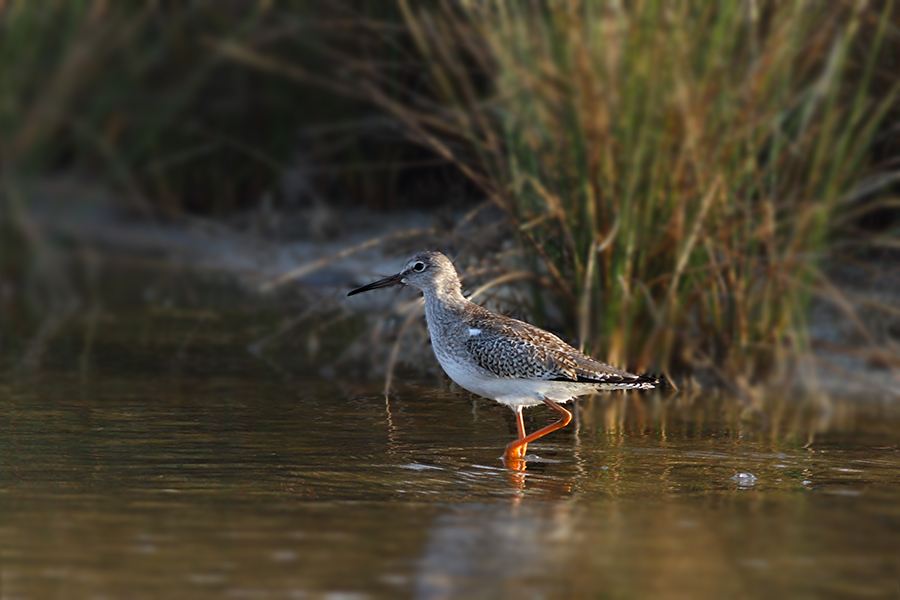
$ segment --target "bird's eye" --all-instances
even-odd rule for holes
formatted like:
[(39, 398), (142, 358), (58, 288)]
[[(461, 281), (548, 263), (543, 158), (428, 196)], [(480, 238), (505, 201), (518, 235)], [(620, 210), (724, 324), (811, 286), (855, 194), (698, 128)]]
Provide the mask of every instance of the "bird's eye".
[(413, 270), (417, 272), (421, 272), (425, 270), (426, 266), (423, 262), (418, 262), (413, 265)]

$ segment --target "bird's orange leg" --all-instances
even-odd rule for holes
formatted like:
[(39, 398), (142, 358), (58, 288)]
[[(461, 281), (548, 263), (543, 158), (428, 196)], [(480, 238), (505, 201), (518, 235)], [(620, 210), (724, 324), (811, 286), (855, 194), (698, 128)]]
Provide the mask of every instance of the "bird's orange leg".
[(568, 425), (572, 418), (571, 413), (555, 402), (545, 398), (541, 400), (560, 415), (559, 420), (529, 435), (525, 435), (524, 424), (522, 420), (522, 412), (520, 407), (516, 410), (517, 422), (520, 438), (509, 443), (506, 447), (503, 457), (504, 463), (511, 461), (515, 464), (522, 461), (527, 444), (541, 437)]
[(521, 459), (525, 454), (527, 443), (523, 443), (512, 446), (522, 440), (527, 436), (523, 419), (523, 406), (516, 406), (515, 412), (518, 434), (518, 439), (514, 442), (510, 443), (507, 447), (503, 457), (506, 460), (511, 458), (516, 459)]

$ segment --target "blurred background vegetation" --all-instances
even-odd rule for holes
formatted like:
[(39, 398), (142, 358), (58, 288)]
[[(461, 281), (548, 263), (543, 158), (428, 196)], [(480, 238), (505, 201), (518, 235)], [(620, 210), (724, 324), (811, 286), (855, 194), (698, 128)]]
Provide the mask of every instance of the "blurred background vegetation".
[[(117, 219), (178, 225), (200, 217), (244, 230), (252, 215), (270, 214), (263, 236), (277, 242), (328, 235), (328, 222), (311, 219), (308, 210), (398, 212), (408, 209), (447, 210), (456, 220), (485, 201), (503, 218), (502, 237), (517, 248), (515, 268), (533, 274), (523, 312), (615, 365), (670, 374), (703, 370), (731, 385), (787, 376), (788, 357), (809, 351), (809, 315), (815, 298), (829, 298), (888, 367), (898, 367), (893, 339), (872, 327), (833, 282), (834, 265), (876, 265), (897, 277), (898, 205), (900, 12), (894, 2), (676, 2), (362, 1), (165, 1), (145, 2), (0, 0), (0, 319), (7, 339), (25, 310), (35, 322), (66, 309), (72, 275), (66, 260), (79, 249), (47, 233), (35, 215), (48, 210), (84, 215), (96, 209), (97, 189), (110, 196)], [(48, 204), (42, 193), (48, 181), (82, 181), (80, 191)], [(467, 251), (458, 234), (427, 245)], [(866, 309), (897, 316), (896, 304), (871, 300)]]

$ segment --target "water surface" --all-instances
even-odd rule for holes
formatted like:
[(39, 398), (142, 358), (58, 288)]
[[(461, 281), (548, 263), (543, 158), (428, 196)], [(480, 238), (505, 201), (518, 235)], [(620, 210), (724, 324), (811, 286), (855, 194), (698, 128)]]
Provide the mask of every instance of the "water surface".
[[(720, 394), (661, 392), (601, 396), (582, 403), (576, 423), (529, 446), (532, 459), (523, 473), (504, 470), (498, 456), (515, 431), (510, 410), (451, 388), (439, 378), (409, 381), (388, 398), (378, 392), (381, 383), (317, 377), (314, 370), (281, 356), (278, 368), (251, 355), (237, 332), (248, 327), (265, 330), (257, 318), (234, 322), (213, 314), (136, 313), (128, 317), (102, 317), (48, 343), (37, 366), (25, 367), (11, 353), (0, 384), (0, 597), (7, 598), (646, 598), (898, 598), (900, 588), (900, 409), (870, 399), (768, 398), (753, 406)], [(550, 410), (527, 410), (529, 431), (553, 420)]]

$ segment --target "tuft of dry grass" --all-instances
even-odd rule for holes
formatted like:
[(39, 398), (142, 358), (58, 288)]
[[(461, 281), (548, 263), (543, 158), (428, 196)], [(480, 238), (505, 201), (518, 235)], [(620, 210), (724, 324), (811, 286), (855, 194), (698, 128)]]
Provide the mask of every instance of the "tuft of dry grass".
[[(537, 270), (547, 274), (570, 333), (580, 332), (584, 347), (614, 364), (640, 369), (703, 369), (737, 383), (786, 374), (787, 356), (806, 347), (808, 308), (820, 260), (827, 252), (834, 222), (860, 187), (877, 180), (868, 163), (874, 137), (897, 96), (896, 80), (881, 96), (871, 93), (892, 9), (889, 2), (881, 13), (867, 3), (826, 4), (802, 1), (777, 3), (564, 2), (541, 4), (502, 1), (443, 3), (436, 9), (401, 2), (410, 32), (426, 62), (431, 84), (447, 106), (433, 115), (467, 149), (451, 155), (510, 216)], [(403, 117), (425, 126), (414, 105)]]

